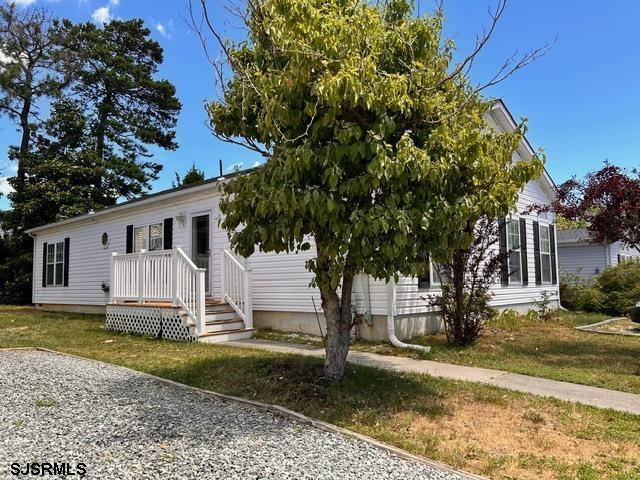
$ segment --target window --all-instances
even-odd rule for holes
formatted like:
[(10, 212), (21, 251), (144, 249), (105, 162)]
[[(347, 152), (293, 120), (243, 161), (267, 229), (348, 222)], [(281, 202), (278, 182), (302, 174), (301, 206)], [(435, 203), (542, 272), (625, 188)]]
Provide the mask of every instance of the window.
[(147, 248), (147, 227), (145, 226), (134, 227), (133, 235), (134, 239), (134, 252), (137, 253), (144, 249), (145, 251)]
[(64, 242), (60, 242), (56, 243), (51, 243), (47, 245), (46, 277), (46, 286), (56, 286), (63, 285), (64, 260)]
[(103, 248), (107, 248), (109, 244), (109, 237), (108, 233), (104, 232), (101, 237), (101, 243), (103, 247)]
[(550, 230), (548, 225), (543, 225), (539, 225), (540, 249), (541, 275), (543, 283), (552, 283), (551, 251)]
[[(423, 275), (418, 278), (418, 289), (438, 288), (443, 284), (441, 283), (447, 280), (446, 273), (440, 271), (438, 264), (429, 261), (429, 266), (426, 270)], [(430, 256), (426, 255), (423, 257), (428, 261)]]
[(153, 251), (163, 250), (164, 247), (163, 236), (164, 231), (162, 222), (148, 225), (138, 226), (133, 229), (133, 250), (135, 254), (142, 250)]
[(631, 262), (633, 259), (634, 258), (630, 255), (626, 254), (619, 254), (619, 262), (617, 263), (624, 263)]
[(149, 251), (155, 251), (163, 249), (163, 223), (158, 223), (149, 225), (149, 246), (148, 244)]
[(520, 237), (520, 224), (518, 219), (514, 218), (506, 222), (506, 230), (507, 244), (508, 258), (507, 262), (508, 266), (509, 282), (511, 284), (522, 284), (521, 254)]
[(430, 268), (429, 253), (422, 251), (420, 256), (425, 262), (425, 270), (422, 275), (418, 277), (418, 289), (426, 289), (430, 288), (430, 279), (431, 281), (430, 272)]
[(431, 286), (436, 287), (441, 287), (442, 283), (447, 281), (448, 279), (446, 272), (442, 271), (440, 265), (432, 262), (430, 266), (431, 276)]

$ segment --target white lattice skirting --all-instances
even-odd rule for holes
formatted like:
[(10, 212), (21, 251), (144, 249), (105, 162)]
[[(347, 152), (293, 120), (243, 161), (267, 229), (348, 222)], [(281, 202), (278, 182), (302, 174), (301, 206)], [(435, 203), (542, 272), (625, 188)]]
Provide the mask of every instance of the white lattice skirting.
[(189, 329), (183, 322), (177, 309), (169, 308), (117, 305), (106, 305), (106, 329), (124, 333), (133, 333), (179, 341), (195, 341), (196, 337), (190, 333)]

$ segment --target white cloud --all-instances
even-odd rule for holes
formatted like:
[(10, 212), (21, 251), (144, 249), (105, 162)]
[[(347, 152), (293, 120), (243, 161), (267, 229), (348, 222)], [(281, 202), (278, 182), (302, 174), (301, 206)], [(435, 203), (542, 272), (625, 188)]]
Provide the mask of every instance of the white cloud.
[(91, 15), (92, 20), (96, 23), (101, 24), (109, 23), (113, 19), (109, 6), (98, 7)]
[(114, 6), (118, 6), (120, 2), (120, 0), (109, 0), (109, 3)]
[(12, 3), (16, 5), (16, 6), (25, 7), (35, 3), (36, 0), (10, 0), (9, 3)]
[(261, 165), (262, 163), (262, 162), (258, 160), (258, 161), (255, 162), (253, 166), (253, 167), (257, 167)]
[(8, 183), (7, 178), (9, 177), (0, 177), (0, 194), (8, 195), (10, 193), (14, 191), (13, 187)]
[(168, 32), (166, 27), (161, 23), (157, 23), (155, 26), (156, 30), (165, 38), (170, 38), (171, 36)]

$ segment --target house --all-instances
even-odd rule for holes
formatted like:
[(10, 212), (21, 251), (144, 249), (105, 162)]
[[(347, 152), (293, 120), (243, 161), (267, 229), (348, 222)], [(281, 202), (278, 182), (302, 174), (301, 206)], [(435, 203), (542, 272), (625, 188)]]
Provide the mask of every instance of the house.
[[(220, 186), (229, 178), (218, 177), (193, 185), (176, 188), (123, 203), (107, 209), (31, 229), (34, 240), (33, 301), (38, 309), (107, 313), (107, 328), (179, 339), (215, 342), (250, 336), (253, 328), (274, 328), (287, 331), (318, 333), (318, 317), (324, 330), (320, 301), (318, 289), (308, 287), (313, 275), (305, 269), (305, 261), (314, 255), (314, 250), (288, 254), (256, 253), (248, 258), (240, 258), (230, 251), (228, 236), (219, 225)], [(527, 312), (547, 293), (558, 302), (558, 283), (554, 218), (552, 214), (515, 214), (504, 221), (503, 242), (510, 251), (507, 275), (494, 287), (493, 305)], [(423, 298), (439, 290), (438, 277), (432, 269), (420, 278), (403, 277), (395, 284), (360, 276), (354, 286), (355, 307), (362, 320), (357, 327), (358, 336), (369, 339), (408, 338), (440, 329), (440, 321)], [(549, 204), (554, 200), (555, 186), (546, 171), (540, 178), (527, 184), (518, 199), (517, 212), (524, 212), (531, 204)], [(494, 128), (511, 131), (517, 126), (502, 102), (496, 102), (486, 118)], [(513, 156), (527, 160), (533, 156), (533, 149), (524, 139)]]
[(617, 265), (640, 257), (640, 252), (619, 242), (604, 244), (597, 244), (590, 241), (589, 232), (585, 229), (558, 230), (558, 253), (560, 274), (564, 276), (576, 276), (583, 280), (588, 280), (601, 273), (605, 268)]

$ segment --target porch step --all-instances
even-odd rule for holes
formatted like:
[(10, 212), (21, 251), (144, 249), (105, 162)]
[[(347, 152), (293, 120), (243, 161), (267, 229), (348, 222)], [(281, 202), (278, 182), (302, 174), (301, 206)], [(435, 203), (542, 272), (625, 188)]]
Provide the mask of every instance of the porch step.
[(211, 333), (223, 331), (228, 330), (241, 330), (245, 327), (244, 323), (241, 319), (238, 318), (234, 319), (227, 320), (207, 321), (206, 324), (206, 333)]
[(225, 330), (216, 332), (206, 333), (199, 336), (198, 339), (199, 342), (210, 343), (220, 343), (228, 341), (232, 341), (244, 339), (251, 338), (255, 329), (245, 329)]
[(234, 309), (228, 304), (224, 303), (224, 304), (213, 305), (209, 305), (205, 307), (205, 313), (208, 314), (229, 313), (234, 312)]
[(205, 304), (206, 306), (215, 305), (226, 304), (223, 300), (211, 297), (207, 297), (206, 299), (205, 297)]
[(231, 310), (232, 311), (214, 312), (215, 313), (206, 312), (205, 317), (206, 321), (214, 321), (231, 320), (240, 318), (235, 311)]

